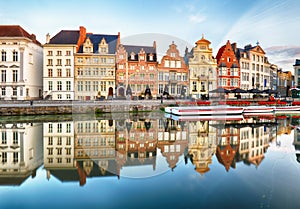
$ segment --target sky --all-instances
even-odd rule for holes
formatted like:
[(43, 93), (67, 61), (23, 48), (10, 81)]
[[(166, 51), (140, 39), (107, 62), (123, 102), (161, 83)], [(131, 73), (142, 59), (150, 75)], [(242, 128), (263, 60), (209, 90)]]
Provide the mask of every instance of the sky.
[(264, 50), (271, 63), (277, 65), (285, 71), (292, 70), (296, 58), (300, 59), (300, 40), (299, 36), (300, 26), (299, 0), (184, 0), (154, 0), (150, 1), (132, 0), (111, 0), (107, 1), (97, 0), (84, 1), (80, 0), (28, 0), (24, 1), (14, 0), (7, 1), (0, 0), (0, 24), (10, 24), (22, 26), (27, 32), (35, 34), (40, 42), (44, 45), (46, 33), (53, 36), (61, 30), (78, 30), (80, 26), (84, 26), (88, 32), (99, 34), (121, 34), (121, 42), (125, 44), (153, 45), (153, 40), (157, 39), (158, 53), (165, 53), (169, 44), (173, 41), (177, 44), (182, 56), (186, 47), (190, 50), (203, 35), (210, 41), (215, 56), (220, 48), (228, 39), (232, 43), (236, 42), (238, 47), (242, 48), (248, 44), (256, 45), (258, 43)]

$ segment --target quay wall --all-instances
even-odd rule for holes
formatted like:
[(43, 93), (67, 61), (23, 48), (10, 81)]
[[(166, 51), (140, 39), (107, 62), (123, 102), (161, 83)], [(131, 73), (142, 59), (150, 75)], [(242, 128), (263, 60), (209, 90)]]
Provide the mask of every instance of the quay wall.
[(127, 100), (118, 100), (96, 101), (42, 101), (0, 101), (0, 116), (21, 115), (43, 115), (66, 114), (73, 114), (106, 113), (129, 112), (138, 112), (160, 110), (162, 107), (174, 104), (177, 102), (173, 100), (163, 102), (156, 100), (135, 101)]

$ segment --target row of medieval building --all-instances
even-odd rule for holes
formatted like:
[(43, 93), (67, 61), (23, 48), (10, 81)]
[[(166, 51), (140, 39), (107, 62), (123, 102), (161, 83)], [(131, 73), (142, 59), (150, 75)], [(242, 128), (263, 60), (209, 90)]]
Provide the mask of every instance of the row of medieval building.
[(238, 48), (236, 43), (231, 44), (229, 41), (219, 49), (215, 57), (210, 46), (211, 42), (203, 37), (190, 49), (186, 48), (184, 55), (180, 55), (177, 45), (170, 40), (170, 44), (165, 54), (159, 59), (155, 40), (151, 46), (127, 45), (121, 43), (120, 33), (113, 35), (87, 33), (85, 27), (80, 26), (79, 30), (63, 30), (51, 37), (47, 33), (45, 45), (39, 42), (34, 34), (30, 34), (19, 25), (1, 25), (0, 30), (0, 50), (1, 54), (0, 65), (1, 76), (0, 87), (0, 99), (5, 100), (47, 99), (58, 100), (89, 100), (119, 98), (156, 98), (166, 94), (176, 98), (200, 98), (207, 97), (210, 91), (220, 87), (228, 89), (240, 88), (245, 89), (257, 88), (261, 90), (268, 89), (279, 89), (279, 84), (284, 83), (284, 87), (293, 85), (278, 81), (278, 72), (284, 75), (284, 79), (292, 82), (292, 74), (280, 71), (276, 65), (269, 62), (265, 52), (258, 43), (254, 46), (248, 45), (243, 48)]

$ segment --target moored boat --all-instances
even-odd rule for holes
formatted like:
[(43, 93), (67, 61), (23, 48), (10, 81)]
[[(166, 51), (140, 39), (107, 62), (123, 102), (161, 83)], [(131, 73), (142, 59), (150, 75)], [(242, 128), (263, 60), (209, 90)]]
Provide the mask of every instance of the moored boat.
[(221, 105), (219, 106), (194, 106), (174, 107), (166, 107), (164, 112), (177, 115), (235, 115), (242, 114), (244, 110), (244, 108), (242, 107), (237, 107), (226, 105)]
[(274, 111), (274, 106), (248, 106), (244, 107), (244, 113), (255, 113), (259, 114), (270, 113)]
[(291, 112), (300, 111), (300, 106), (279, 106), (275, 107), (275, 112), (278, 113), (278, 112), (282, 113), (286, 113)]
[(243, 120), (244, 118), (242, 114), (238, 115), (183, 115), (177, 115), (166, 113), (165, 112), (165, 117), (173, 120), (180, 121), (209, 121), (211, 120), (216, 121), (220, 121), (237, 120), (235, 121)]

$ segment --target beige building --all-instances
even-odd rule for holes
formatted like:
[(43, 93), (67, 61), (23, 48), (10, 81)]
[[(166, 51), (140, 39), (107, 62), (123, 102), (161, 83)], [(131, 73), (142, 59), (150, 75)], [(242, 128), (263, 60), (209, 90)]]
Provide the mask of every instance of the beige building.
[(189, 52), (186, 51), (185, 57), (187, 61), (189, 66), (189, 94), (194, 98), (208, 97), (209, 91), (215, 89), (216, 89), (217, 79), (216, 71), (217, 67), (217, 62), (213, 55), (213, 51), (210, 47), (211, 42), (207, 40), (203, 37), (195, 43), (197, 45)]
[(115, 59), (116, 47), (120, 40), (120, 34), (116, 35), (88, 34), (88, 33), (83, 43), (79, 48), (78, 52), (75, 55), (75, 100), (94, 100), (102, 98), (108, 99), (113, 97), (115, 94), (115, 70), (116, 72), (115, 63)]

